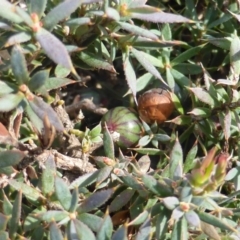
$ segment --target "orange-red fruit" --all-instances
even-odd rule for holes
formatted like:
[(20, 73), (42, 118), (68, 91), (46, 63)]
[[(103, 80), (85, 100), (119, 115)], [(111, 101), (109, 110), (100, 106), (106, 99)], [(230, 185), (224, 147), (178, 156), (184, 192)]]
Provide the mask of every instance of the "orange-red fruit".
[(159, 124), (167, 120), (168, 118), (172, 113), (174, 109), (174, 105), (172, 101), (170, 93), (160, 88), (156, 88), (148, 91), (139, 97), (138, 102), (138, 108), (139, 114), (143, 121), (147, 123), (152, 123), (156, 121)]

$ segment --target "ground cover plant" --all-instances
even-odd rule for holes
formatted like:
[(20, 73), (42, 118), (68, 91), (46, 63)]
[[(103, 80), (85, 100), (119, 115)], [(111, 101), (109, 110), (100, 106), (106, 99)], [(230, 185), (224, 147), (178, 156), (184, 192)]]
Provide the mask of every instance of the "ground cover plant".
[(239, 1), (148, 0), (32, 0), (20, 1), (0, 0), (0, 187), (0, 239), (79, 239), (83, 240), (164, 239), (240, 239), (239, 219), (240, 171), (239, 157), (240, 107), (239, 81), (240, 67), (240, 41), (239, 36), (240, 8)]

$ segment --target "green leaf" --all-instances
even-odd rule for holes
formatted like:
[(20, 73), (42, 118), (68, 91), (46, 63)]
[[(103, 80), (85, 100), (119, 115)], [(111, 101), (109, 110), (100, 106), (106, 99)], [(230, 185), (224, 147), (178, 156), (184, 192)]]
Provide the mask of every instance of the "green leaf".
[(127, 52), (128, 53), (123, 53), (123, 68), (124, 72), (127, 82), (128, 85), (133, 95), (134, 99), (136, 99), (136, 76), (135, 71), (133, 67), (129, 57), (129, 53)]
[(3, 95), (11, 93), (17, 90), (17, 86), (11, 83), (9, 83), (6, 81), (1, 81), (0, 79), (0, 96)]
[(100, 170), (97, 170), (97, 171), (90, 173), (88, 173), (79, 177), (72, 182), (69, 187), (70, 189), (74, 189), (76, 187), (86, 187), (90, 185), (91, 184), (92, 184), (97, 181), (97, 180), (99, 173)]
[(109, 207), (109, 212), (114, 212), (119, 210), (129, 202), (133, 196), (135, 192), (133, 189), (127, 189), (123, 191), (118, 195), (117, 195), (111, 203)]
[(166, 85), (166, 84), (163, 79), (161, 75), (152, 63), (147, 59), (145, 55), (146, 55), (143, 51), (139, 51), (134, 48), (131, 48), (131, 51), (139, 62), (147, 71), (160, 80)]
[(166, 13), (157, 8), (145, 5), (145, 6), (128, 9), (129, 15), (130, 13), (131, 18), (134, 18), (146, 21), (157, 23), (180, 23), (184, 22), (189, 23), (193, 23), (193, 21), (184, 17), (183, 16), (170, 13)]
[(19, 92), (15, 94), (7, 94), (0, 97), (0, 112), (7, 112), (12, 110), (17, 107), (22, 100), (23, 100), (24, 96), (21, 92)]
[(213, 106), (215, 105), (215, 101), (214, 100), (208, 92), (199, 87), (195, 87), (197, 88), (189, 88), (190, 91), (201, 101), (206, 104), (211, 105), (209, 106)]
[(69, 1), (64, 1), (59, 4), (48, 13), (44, 19), (43, 22), (44, 27), (51, 30), (57, 25), (57, 23), (63, 20), (71, 15), (84, 1), (80, 0), (73, 0)]
[(51, 222), (50, 227), (49, 225), (50, 235), (50, 240), (62, 240), (64, 239), (60, 230), (56, 223), (57, 222)]
[(76, 239), (76, 234), (78, 238), (79, 239), (83, 240), (85, 239), (90, 240), (94, 240), (96, 239), (95, 236), (91, 230), (83, 223), (76, 219), (72, 220), (71, 219), (70, 225), (70, 229), (73, 230), (74, 228), (74, 233), (72, 230), (71, 232), (72, 234), (70, 238), (68, 239), (73, 239), (73, 235)]
[(74, 188), (72, 192), (71, 207), (70, 205), (69, 212), (75, 212), (76, 209), (78, 205), (79, 197), (79, 193), (78, 188)]
[(69, 75), (70, 72), (69, 69), (67, 69), (61, 66), (62, 65), (57, 65), (54, 71), (55, 76), (58, 78), (64, 78)]
[(235, 232), (235, 229), (231, 226), (226, 223), (222, 220), (211, 214), (210, 213), (202, 212), (198, 211), (200, 212), (197, 212), (200, 219), (200, 220), (213, 226), (221, 229), (222, 230)]
[(0, 231), (2, 231), (6, 230), (7, 224), (9, 220), (9, 216), (3, 215), (5, 214), (0, 213)]
[(98, 137), (101, 133), (102, 129), (102, 125), (100, 124), (99, 124), (92, 129), (91, 130), (89, 134), (90, 137), (93, 138)]
[(176, 222), (174, 225), (173, 230), (171, 236), (171, 240), (188, 240), (189, 238), (189, 234), (187, 226), (187, 222), (185, 218), (180, 219), (182, 220)]
[(239, 75), (240, 73), (240, 40), (238, 36), (235, 36), (232, 41), (231, 43), (230, 50), (230, 57), (231, 65), (233, 69), (235, 75)]
[(180, 144), (178, 139), (177, 138), (171, 152), (169, 164), (169, 178), (174, 180), (182, 177), (183, 158), (183, 153), (182, 149), (181, 144)]
[(152, 148), (130, 148), (128, 149), (133, 150), (141, 154), (148, 155), (158, 155), (162, 154), (162, 151), (160, 149)]
[[(75, 74), (75, 70), (72, 64), (70, 57), (66, 48), (60, 40), (52, 34), (43, 28), (41, 28), (36, 32), (35, 36), (38, 41), (48, 57), (54, 62), (68, 69)], [(70, 2), (67, 1), (69, 5)]]
[(22, 192), (26, 197), (35, 202), (39, 201), (43, 199), (45, 199), (41, 194), (40, 192), (36, 190), (36, 188), (31, 187), (25, 183), (19, 182), (13, 179), (10, 179), (9, 182), (10, 186), (14, 188), (14, 189), (18, 191), (22, 191)]
[(21, 32), (16, 34), (15, 34), (9, 37), (5, 43), (4, 46), (7, 47), (18, 44), (26, 42), (30, 40), (31, 39), (31, 35), (29, 33), (25, 32)]
[(77, 82), (68, 78), (62, 78), (52, 77), (50, 78), (46, 78), (43, 84), (37, 89), (35, 91), (40, 94), (44, 94), (43, 95), (52, 90), (60, 88), (66, 86), (70, 84), (76, 83)]
[[(35, 91), (38, 92), (39, 88), (40, 90), (42, 86), (45, 85), (46, 80), (49, 78), (49, 71), (47, 70), (41, 70), (37, 72), (36, 72), (31, 78), (28, 84), (28, 86), (31, 91)], [(46, 92), (41, 92), (46, 94), (47, 90)]]
[(41, 219), (41, 221), (44, 221), (49, 223), (53, 221), (61, 221), (69, 216), (69, 213), (65, 211), (55, 210), (50, 210), (42, 213), (41, 212), (36, 214), (33, 214), (33, 216), (39, 219)]
[(42, 191), (45, 196), (51, 195), (54, 191), (54, 178), (56, 174), (56, 169), (55, 162), (53, 156), (54, 155), (49, 155), (45, 163), (45, 167), (43, 170), (41, 179), (41, 183)]
[(20, 85), (24, 83), (27, 83), (29, 79), (27, 67), (26, 61), (24, 56), (22, 48), (19, 46), (17, 45), (13, 47), (11, 54), (11, 62), (12, 70), (14, 74), (16, 80), (19, 86)]
[(107, 70), (113, 73), (116, 73), (116, 70), (115, 70), (113, 65), (109, 63), (105, 60), (101, 58), (95, 57), (97, 56), (90, 53), (85, 52), (81, 52), (81, 54), (79, 56), (82, 61), (86, 63), (90, 66), (98, 69), (102, 69)]
[(32, 18), (26, 10), (22, 8), (17, 6), (16, 8), (16, 12), (23, 20), (28, 26), (32, 28), (34, 25), (33, 19)]
[(35, 96), (33, 100), (28, 102), (30, 103), (29, 104), (32, 109), (37, 116), (43, 121), (46, 113), (50, 123), (56, 128), (56, 130), (60, 131), (64, 131), (64, 128), (56, 113), (52, 108), (51, 106), (50, 106), (46, 103), (40, 98), (36, 96)]
[(154, 139), (161, 142), (169, 142), (171, 140), (171, 136), (170, 138), (167, 134), (163, 134), (157, 133), (158, 134), (154, 134), (153, 140)]
[(147, 29), (142, 28), (138, 26), (124, 22), (117, 22), (118, 25), (123, 29), (132, 33), (136, 35), (140, 35), (140, 36), (144, 37), (157, 41), (158, 39), (158, 38), (154, 33)]
[(165, 199), (164, 197), (162, 201), (164, 205), (167, 209), (172, 210), (176, 208), (179, 204), (180, 203), (178, 199), (179, 198), (173, 197), (166, 197)]
[(0, 168), (8, 167), (9, 166), (13, 166), (19, 163), (25, 156), (24, 152), (22, 152), (18, 150), (8, 150), (0, 152)]
[(150, 84), (153, 79), (153, 78), (152, 74), (148, 73), (143, 74), (145, 75), (140, 76), (137, 80), (136, 85), (137, 85), (136, 90), (138, 92), (144, 89)]
[(113, 169), (113, 167), (111, 166), (106, 166), (102, 168), (101, 168), (98, 175), (96, 185), (99, 186), (102, 182), (108, 178), (111, 173)]
[(141, 226), (137, 234), (135, 239), (138, 240), (143, 240), (141, 239), (148, 240), (152, 239), (152, 229), (150, 217), (149, 216), (146, 220)]
[(128, 222), (128, 226), (136, 226), (141, 224), (146, 221), (149, 216), (149, 212), (145, 210), (141, 213), (134, 219), (129, 223)]
[(180, 114), (184, 114), (184, 110), (180, 101), (177, 95), (172, 92), (169, 94), (171, 94), (171, 98), (174, 104), (175, 108)]
[(171, 61), (171, 65), (172, 67), (180, 63), (190, 60), (193, 56), (197, 55), (200, 51), (200, 50), (206, 45), (204, 44), (196, 47), (192, 47), (178, 55), (178, 56)]
[(91, 196), (84, 200), (82, 204), (78, 207), (77, 211), (80, 212), (87, 212), (91, 211), (96, 208), (97, 208), (106, 202), (112, 195), (114, 191), (114, 189), (108, 189), (106, 190), (105, 190), (93, 193)]
[(105, 214), (104, 218), (100, 227), (97, 232), (97, 235), (96, 240), (110, 240), (112, 235), (113, 229), (113, 224), (111, 218), (108, 214)]
[(219, 234), (218, 233), (217, 229), (213, 226), (204, 222), (201, 222), (201, 228), (202, 232), (206, 234), (206, 235), (212, 239), (217, 240), (221, 240), (221, 238)]
[(111, 239), (112, 240), (128, 240), (127, 233), (127, 226), (125, 225), (120, 226), (117, 230), (116, 230)]
[(188, 114), (191, 114), (197, 117), (203, 118), (208, 117), (210, 116), (212, 111), (210, 110), (212, 109), (201, 107), (196, 108), (192, 109), (189, 113), (188, 111)]
[(196, 157), (198, 151), (198, 147), (197, 143), (194, 143), (193, 147), (191, 148), (186, 157), (186, 160), (185, 161), (183, 170), (185, 174), (186, 173), (189, 172), (196, 164), (196, 162), (194, 160)]
[(32, 13), (36, 13), (38, 15), (39, 19), (41, 18), (45, 10), (47, 4), (47, 0), (40, 0), (42, 1), (36, 0), (31, 0), (29, 6), (29, 12)]
[(0, 231), (0, 239), (3, 240), (9, 240), (9, 237), (8, 232)]
[(21, 215), (22, 201), (22, 191), (20, 190), (17, 195), (14, 201), (13, 205), (12, 214), (11, 218), (9, 222), (9, 236), (11, 239), (15, 238), (19, 224), (20, 219)]
[(66, 183), (63, 179), (56, 176), (55, 179), (55, 192), (58, 199), (60, 203), (67, 212), (69, 210), (71, 206), (71, 202), (72, 198), (71, 194)]
[(185, 213), (185, 217), (188, 223), (189, 224), (194, 227), (199, 228), (200, 228), (200, 220), (198, 214), (194, 211), (190, 210), (192, 211), (189, 211)]
[(115, 158), (114, 145), (113, 140), (106, 124), (106, 122), (103, 130), (103, 139), (104, 149), (106, 156), (107, 157), (114, 160)]
[(79, 214), (77, 218), (86, 225), (93, 231), (96, 232), (98, 231), (102, 224), (103, 219), (96, 215), (87, 213), (82, 213), (80, 214)]
[(148, 135), (144, 136), (143, 137), (139, 139), (138, 144), (139, 147), (143, 147), (147, 145), (149, 142), (150, 144), (151, 139), (152, 140), (150, 136)]
[(23, 21), (21, 17), (16, 13), (16, 9), (17, 7), (9, 2), (10, 1), (5, 0), (1, 0), (0, 3), (0, 15), (1, 17), (6, 19), (10, 21), (11, 22), (17, 23), (21, 23)]
[(173, 191), (170, 185), (166, 184), (167, 183), (163, 181), (165, 180), (160, 179), (156, 180), (153, 176), (148, 175), (144, 174), (146, 175), (143, 175), (142, 180), (144, 184), (144, 186), (150, 190), (150, 191), (159, 196), (163, 197), (167, 197), (172, 195), (173, 193)]

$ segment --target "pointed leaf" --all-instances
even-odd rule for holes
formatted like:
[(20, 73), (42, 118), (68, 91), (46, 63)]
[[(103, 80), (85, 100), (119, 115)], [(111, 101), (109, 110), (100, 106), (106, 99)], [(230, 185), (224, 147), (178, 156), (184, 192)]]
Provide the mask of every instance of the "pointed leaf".
[(113, 140), (111, 135), (106, 124), (107, 123), (103, 123), (105, 124), (103, 134), (103, 139), (104, 149), (106, 156), (107, 157), (113, 160), (114, 158), (115, 160), (114, 145)]
[(45, 85), (46, 80), (49, 78), (49, 71), (47, 70), (41, 70), (37, 72), (31, 77), (31, 78), (28, 84), (29, 89), (34, 92), (34, 91), (38, 92), (39, 88), (40, 88), (44, 85)]
[(50, 195), (54, 192), (54, 178), (56, 174), (56, 169), (55, 162), (53, 156), (54, 155), (49, 155), (45, 163), (45, 168), (42, 173), (41, 182), (42, 191), (45, 196)]
[(112, 235), (113, 229), (113, 224), (111, 218), (108, 214), (106, 214), (98, 231), (97, 234), (96, 240), (110, 240)]
[(145, 53), (143, 51), (139, 51), (134, 48), (132, 48), (131, 51), (134, 55), (136, 58), (145, 69), (154, 76), (160, 80), (166, 85), (166, 84), (163, 79), (159, 72), (158, 71), (152, 63), (145, 57)]
[(11, 93), (17, 90), (17, 86), (12, 84), (13, 83), (9, 83), (5, 81), (1, 81), (0, 79), (0, 96), (3, 95)]
[(212, 98), (210, 94), (201, 88), (199, 87), (195, 87), (197, 88), (189, 88), (190, 91), (193, 92), (196, 97), (201, 101), (211, 106), (214, 106), (214, 102), (215, 103), (213, 98)]
[(15, 238), (16, 234), (18, 228), (21, 215), (22, 201), (22, 191), (20, 190), (17, 195), (14, 201), (13, 205), (12, 214), (9, 224), (9, 235), (11, 239)]
[(105, 190), (93, 193), (91, 196), (84, 200), (82, 204), (78, 207), (77, 211), (80, 212), (88, 212), (100, 206), (106, 202), (112, 195), (114, 191), (114, 189), (108, 189), (106, 190)]
[(163, 180), (157, 180), (152, 176), (148, 175), (144, 174), (146, 175), (143, 175), (142, 180), (145, 186), (146, 187), (155, 194), (157, 194), (159, 196), (164, 197), (171, 196), (173, 193), (171, 188), (169, 184), (168, 186)]
[(13, 3), (12, 5), (9, 1), (5, 0), (1, 0), (0, 3), (0, 15), (1, 17), (6, 19), (10, 21), (10, 22), (21, 23), (23, 21), (21, 17), (16, 13), (16, 8), (17, 8)]
[(53, 221), (53, 220), (59, 222), (57, 221), (62, 221), (64, 219), (68, 217), (69, 213), (65, 211), (55, 210), (50, 210), (42, 213), (40, 213), (42, 212), (34, 214), (33, 215), (34, 217), (40, 219), (42, 220), (40, 221), (44, 221), (49, 223)]
[(48, 117), (50, 122), (56, 129), (56, 130), (60, 131), (64, 131), (64, 128), (55, 111), (46, 103), (40, 98), (36, 96), (35, 96), (33, 100), (31, 101), (29, 101), (30, 106), (32, 109), (36, 114), (39, 118), (43, 120), (46, 114), (47, 114)]
[(221, 238), (216, 228), (210, 224), (203, 222), (201, 222), (201, 230), (208, 236), (212, 239), (215, 240), (221, 240)]
[(23, 100), (24, 96), (20, 91), (19, 93), (13, 94), (7, 94), (0, 97), (0, 112), (7, 112), (12, 110), (17, 107), (22, 100)]
[(171, 240), (188, 240), (189, 238), (189, 234), (187, 226), (187, 222), (185, 218), (180, 219), (182, 220), (176, 222), (174, 225), (173, 230), (171, 236)]
[(78, 220), (79, 220), (89, 227), (92, 231), (97, 232), (102, 224), (103, 219), (96, 215), (87, 213), (82, 213), (78, 215)]
[(229, 231), (233, 231), (233, 232), (235, 231), (233, 227), (224, 222), (224, 221), (209, 213), (202, 212), (198, 212), (198, 215), (201, 220), (202, 221), (211, 225), (219, 228), (223, 230)]
[(70, 209), (72, 197), (70, 192), (66, 183), (62, 178), (56, 177), (55, 178), (55, 192), (58, 199), (61, 204), (66, 211), (68, 211)]
[(95, 182), (96, 182), (98, 175), (100, 170), (98, 170), (92, 173), (88, 173), (79, 177), (72, 182), (69, 187), (71, 189), (72, 189), (76, 187), (80, 187), (78, 188), (85, 187), (86, 187)]
[(163, 201), (162, 199), (164, 205), (166, 205), (164, 206), (170, 210), (173, 210), (174, 209), (178, 206), (180, 202), (179, 202), (178, 198), (174, 197), (165, 197), (167, 198), (163, 198)]
[(193, 211), (189, 211), (185, 213), (185, 217), (188, 223), (194, 227), (199, 228), (200, 228), (200, 222), (201, 222), (199, 217), (197, 213)]
[(111, 240), (128, 240), (127, 233), (127, 227), (124, 225), (123, 225), (116, 231), (115, 232), (112, 237)]
[(113, 167), (111, 166), (107, 166), (103, 167), (101, 170), (100, 168), (99, 174), (97, 178), (97, 182), (96, 183), (98, 187), (103, 181), (104, 181), (108, 178), (111, 173), (113, 169)]
[(36, 13), (38, 15), (39, 19), (41, 18), (45, 10), (47, 4), (47, 0), (40, 0), (42, 1), (36, 0), (31, 0), (29, 6), (29, 12), (32, 13)]
[(141, 224), (147, 220), (149, 216), (149, 212), (146, 210), (141, 213), (134, 219), (129, 223), (128, 222), (128, 226), (136, 226)]
[(118, 195), (117, 195), (111, 203), (109, 207), (109, 212), (114, 212), (119, 210), (129, 202), (133, 196), (135, 192), (133, 189), (127, 189), (123, 191)]
[(86, 52), (81, 52), (80, 59), (86, 63), (90, 66), (98, 69), (102, 69), (107, 70), (113, 73), (116, 73), (116, 69), (115, 71), (114, 66), (103, 59), (96, 57), (97, 56)]
[(234, 73), (234, 74), (238, 76), (240, 73), (240, 40), (238, 36), (235, 36), (232, 41), (231, 44), (230, 51), (230, 55), (231, 63)]
[[(36, 32), (35, 36), (36, 38), (39, 42), (46, 54), (51, 60), (57, 64), (59, 64), (68, 69), (74, 73), (75, 73), (70, 57), (66, 48), (60, 40), (52, 34), (43, 28), (41, 28)], [(67, 1), (64, 2), (72, 3), (71, 2)]]
[(183, 153), (182, 149), (181, 144), (180, 144), (178, 139), (176, 139), (175, 143), (171, 152), (169, 164), (169, 178), (174, 180), (175, 179), (181, 178), (182, 176), (183, 157)]
[(27, 68), (26, 60), (25, 59), (22, 48), (19, 46), (17, 45), (13, 47), (11, 54), (11, 64), (14, 75), (18, 84), (20, 85), (24, 83), (27, 83), (29, 79)]
[(10, 186), (14, 188), (15, 190), (20, 191), (20, 189), (25, 196), (33, 201), (39, 201), (40, 199), (44, 199), (44, 198), (39, 191), (38, 192), (35, 188), (31, 187), (24, 183), (16, 181), (17, 180), (11, 179), (9, 181)]
[(44, 27), (51, 30), (55, 26), (56, 26), (58, 22), (70, 16), (80, 5), (80, 4), (85, 1), (79, 0), (73, 0), (69, 1), (64, 1), (59, 4), (48, 13), (44, 19), (43, 22)]
[[(76, 233), (75, 237), (77, 234), (78, 239), (84, 240), (85, 239), (90, 240), (94, 240), (96, 239), (94, 234), (93, 233), (88, 227), (89, 226), (87, 226), (78, 220), (76, 219), (73, 220), (69, 223), (74, 226)], [(73, 239), (72, 237), (71, 239)]]
[(50, 231), (50, 240), (62, 240), (64, 239), (61, 232), (59, 228), (55, 222), (52, 222), (50, 225), (49, 229)]
[(24, 152), (22, 152), (18, 150), (6, 150), (8, 151), (4, 151), (0, 152), (0, 168), (8, 167), (9, 166), (13, 166), (19, 163), (25, 156)]
[(20, 32), (20, 33), (15, 34), (9, 37), (5, 43), (4, 46), (7, 47), (18, 44), (26, 42), (30, 40), (31, 39), (31, 35), (28, 33), (24, 32)]
[(127, 11), (130, 13), (131, 18), (134, 18), (147, 21), (158, 23), (183, 23), (181, 22), (193, 23), (193, 21), (180, 15), (176, 15), (176, 14), (162, 12), (160, 9), (145, 5), (145, 6), (140, 7), (136, 8), (132, 8)]
[(152, 231), (151, 220), (149, 216), (148, 218), (141, 226), (139, 230), (135, 239), (138, 240), (143, 240), (141, 239), (148, 240), (152, 239), (151, 233)]
[(128, 85), (133, 95), (134, 99), (136, 99), (136, 75), (133, 67), (131, 63), (129, 58), (129, 54), (123, 54), (123, 67), (125, 75), (127, 82)]
[(135, 25), (124, 22), (117, 22), (117, 23), (121, 28), (134, 34), (139, 35), (143, 37), (149, 38), (156, 41), (157, 39), (158, 41), (158, 37), (155, 34), (148, 30), (137, 26)]

